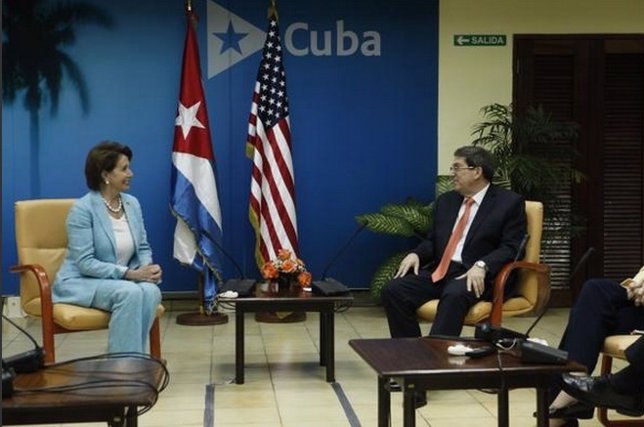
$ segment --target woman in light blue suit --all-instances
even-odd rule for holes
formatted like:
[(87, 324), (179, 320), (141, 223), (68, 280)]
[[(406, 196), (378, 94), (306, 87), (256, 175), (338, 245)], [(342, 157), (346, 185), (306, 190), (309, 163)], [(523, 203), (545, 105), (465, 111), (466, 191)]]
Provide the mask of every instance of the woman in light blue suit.
[(153, 264), (152, 252), (147, 240), (140, 204), (136, 198), (123, 192), (129, 189), (133, 174), (130, 168), (132, 153), (129, 147), (113, 142), (102, 142), (90, 150), (86, 159), (85, 172), (87, 184), (91, 191), (76, 201), (71, 209), (66, 222), (68, 241), (66, 257), (56, 277), (53, 287), (53, 300), (57, 303), (67, 303), (96, 308), (111, 312), (109, 327), (108, 352), (145, 352), (150, 328), (155, 318), (157, 307), (161, 300), (161, 294), (157, 285), (161, 282), (162, 271), (159, 265)]

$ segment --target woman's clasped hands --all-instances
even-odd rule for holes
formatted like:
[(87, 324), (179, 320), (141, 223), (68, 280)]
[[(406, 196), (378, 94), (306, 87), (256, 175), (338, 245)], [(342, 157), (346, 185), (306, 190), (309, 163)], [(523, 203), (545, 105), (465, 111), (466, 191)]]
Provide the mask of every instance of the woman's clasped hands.
[(157, 284), (161, 283), (162, 273), (161, 267), (157, 264), (151, 264), (143, 266), (136, 269), (129, 269), (126, 273), (125, 278), (129, 280), (140, 282), (148, 282)]

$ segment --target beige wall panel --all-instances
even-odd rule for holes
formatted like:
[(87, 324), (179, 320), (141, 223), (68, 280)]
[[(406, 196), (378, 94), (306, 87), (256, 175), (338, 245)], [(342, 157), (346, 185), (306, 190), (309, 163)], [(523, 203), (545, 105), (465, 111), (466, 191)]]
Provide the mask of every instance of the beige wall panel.
[[(480, 108), (494, 102), (508, 104), (512, 99), (512, 38), (516, 34), (644, 33), (644, 0), (441, 0), (439, 6), (439, 62), (438, 115), (438, 174), (447, 174), (454, 149), (472, 142), (472, 126), (481, 120)], [(507, 36), (507, 45), (500, 47), (464, 47), (454, 46), (454, 34), (503, 34)]]

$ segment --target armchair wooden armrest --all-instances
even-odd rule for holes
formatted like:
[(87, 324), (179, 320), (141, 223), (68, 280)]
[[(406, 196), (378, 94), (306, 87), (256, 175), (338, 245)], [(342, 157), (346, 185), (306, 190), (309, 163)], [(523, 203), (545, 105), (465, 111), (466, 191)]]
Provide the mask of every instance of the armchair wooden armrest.
[[(54, 344), (55, 324), (53, 318), (53, 305), (51, 291), (51, 285), (47, 274), (44, 268), (38, 264), (25, 264), (10, 267), (10, 272), (22, 274), (31, 273), (34, 275), (40, 291), (40, 317), (42, 318), (43, 338), (43, 347), (46, 349), (54, 349)], [(37, 315), (37, 313), (29, 312), (30, 315)], [(53, 360), (46, 360), (49, 362), (53, 362)]]
[(517, 269), (525, 269), (536, 273), (537, 279), (538, 290), (536, 294), (537, 298), (531, 312), (538, 315), (545, 307), (550, 297), (549, 274), (550, 270), (549, 265), (524, 261), (515, 261), (505, 265), (496, 277), (494, 285), (493, 300), (492, 310), (490, 316), (490, 323), (497, 326), (501, 326), (505, 286), (509, 279), (511, 273)]

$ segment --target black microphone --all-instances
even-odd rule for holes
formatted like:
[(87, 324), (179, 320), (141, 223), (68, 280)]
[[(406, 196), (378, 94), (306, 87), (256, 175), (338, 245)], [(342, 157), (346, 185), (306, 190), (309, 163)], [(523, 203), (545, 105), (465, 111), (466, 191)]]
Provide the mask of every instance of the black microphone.
[(513, 262), (517, 262), (520, 257), (524, 251), (528, 241), (530, 237), (529, 233), (526, 233), (523, 238), (521, 242), (513, 260)]
[[(576, 265), (573, 269), (569, 279), (570, 284), (571, 283), (580, 270), (582, 266), (584, 266), (595, 251), (594, 247), (589, 247), (582, 256), (579, 260)], [(547, 304), (545, 308), (541, 314), (537, 317), (527, 330), (525, 334), (528, 338), (530, 333), (537, 324), (542, 318), (548, 310), (550, 304)]]
[(219, 244), (207, 230), (201, 230), (204, 234), (213, 244), (233, 265), (242, 279), (244, 279), (245, 275), (239, 265), (233, 257), (225, 250), (221, 244)]
[[(36, 371), (44, 366), (44, 352), (35, 339), (26, 331), (3, 314), (2, 318), (18, 329), (22, 333), (34, 344), (34, 348), (35, 349), (2, 359), (2, 363), (3, 369), (8, 371), (12, 370), (17, 373), (30, 372)], [(4, 372), (3, 374), (3, 381), (4, 379)]]
[(321, 280), (325, 280), (327, 272), (330, 268), (344, 252), (356, 237), (366, 228), (368, 224), (368, 220), (365, 220), (363, 224), (359, 226), (345, 243), (336, 253), (327, 264), (323, 271), (321, 276)]
[(331, 296), (347, 294), (349, 290), (345, 285), (332, 278), (326, 278), (326, 274), (330, 268), (339, 258), (358, 235), (363, 230), (367, 227), (369, 221), (365, 220), (353, 233), (350, 237), (344, 244), (335, 254), (327, 264), (323, 270), (321, 277), (321, 280), (313, 281), (312, 286), (312, 291), (316, 294), (326, 296)]
[(233, 265), (237, 271), (240, 277), (236, 279), (229, 279), (222, 284), (218, 289), (218, 293), (221, 293), (229, 291), (236, 292), (238, 296), (249, 296), (256, 284), (256, 279), (247, 279), (239, 265), (230, 253), (225, 250), (221, 244), (219, 244), (207, 230), (202, 230), (204, 234), (213, 244)]

